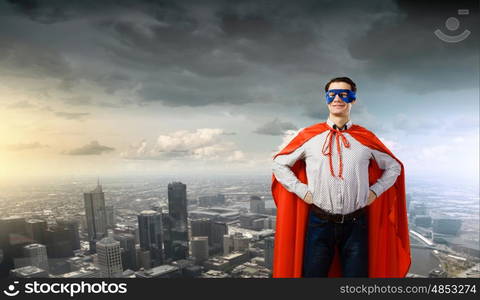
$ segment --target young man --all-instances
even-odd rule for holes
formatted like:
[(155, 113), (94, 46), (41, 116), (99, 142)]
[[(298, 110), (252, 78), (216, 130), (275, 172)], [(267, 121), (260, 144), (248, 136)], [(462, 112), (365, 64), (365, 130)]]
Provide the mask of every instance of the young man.
[(320, 123), (304, 129), (281, 151), (274, 157), (272, 193), (277, 207), (277, 224), (275, 240), (273, 277), (322, 277), (340, 275), (347, 277), (404, 277), (410, 265), (410, 253), (405, 204), (405, 191), (403, 166), (373, 133), (358, 125), (354, 125), (350, 119), (350, 111), (356, 100), (356, 84), (348, 77), (339, 77), (329, 81), (325, 87), (327, 105), (330, 113), (326, 123)]

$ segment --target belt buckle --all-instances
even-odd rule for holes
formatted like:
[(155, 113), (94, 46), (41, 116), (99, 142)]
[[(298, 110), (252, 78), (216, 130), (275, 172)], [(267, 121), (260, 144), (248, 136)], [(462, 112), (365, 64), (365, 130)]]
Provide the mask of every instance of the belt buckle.
[(335, 223), (343, 224), (344, 222), (345, 215), (342, 214), (341, 217), (341, 221), (336, 221)]

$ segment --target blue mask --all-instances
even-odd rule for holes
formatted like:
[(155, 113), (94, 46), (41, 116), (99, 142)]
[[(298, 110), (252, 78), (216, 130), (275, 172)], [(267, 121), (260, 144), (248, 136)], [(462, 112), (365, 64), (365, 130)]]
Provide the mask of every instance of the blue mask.
[(347, 103), (351, 103), (352, 101), (356, 100), (356, 96), (355, 92), (352, 91), (347, 89), (330, 89), (326, 94), (326, 100), (327, 104), (329, 104), (333, 101), (337, 94), (340, 98), (343, 101)]

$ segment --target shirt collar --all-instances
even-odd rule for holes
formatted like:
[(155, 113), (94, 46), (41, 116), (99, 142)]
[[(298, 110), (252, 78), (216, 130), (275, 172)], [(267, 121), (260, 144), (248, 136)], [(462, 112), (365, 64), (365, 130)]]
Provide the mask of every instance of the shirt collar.
[[(335, 123), (331, 120), (328, 118), (326, 123), (327, 123), (328, 126), (335, 129), (336, 127)], [(352, 125), (352, 121), (350, 119), (344, 126), (341, 130), (349, 129)]]

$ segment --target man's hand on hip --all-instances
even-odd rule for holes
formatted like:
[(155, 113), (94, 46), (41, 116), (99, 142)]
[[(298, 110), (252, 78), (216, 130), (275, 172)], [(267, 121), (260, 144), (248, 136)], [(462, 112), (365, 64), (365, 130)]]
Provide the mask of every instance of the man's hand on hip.
[(309, 190), (306, 194), (304, 199), (303, 200), (308, 204), (312, 204), (313, 202), (313, 196), (311, 192)]
[(372, 204), (377, 197), (377, 195), (371, 190), (369, 190), (369, 193), (367, 205), (368, 205)]

